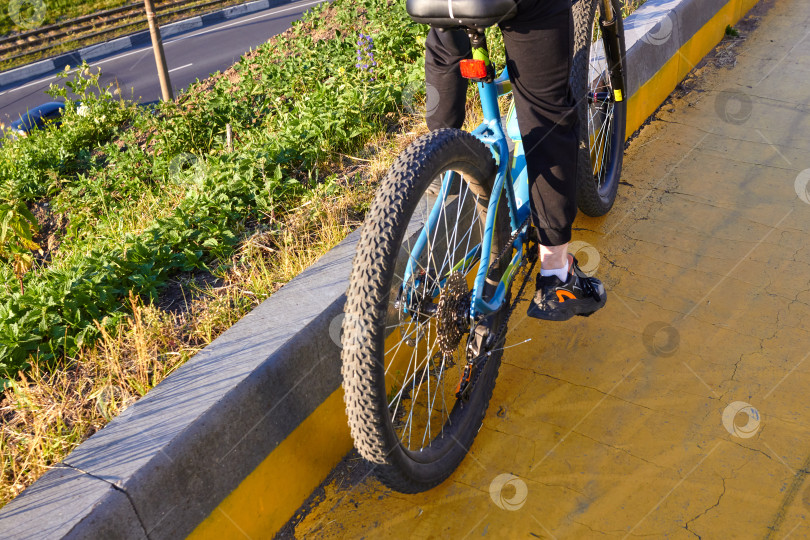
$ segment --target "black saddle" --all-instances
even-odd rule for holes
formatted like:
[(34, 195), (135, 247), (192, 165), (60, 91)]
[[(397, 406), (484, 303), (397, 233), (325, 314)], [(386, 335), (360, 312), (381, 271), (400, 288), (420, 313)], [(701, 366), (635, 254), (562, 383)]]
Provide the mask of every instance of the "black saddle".
[(439, 28), (450, 28), (467, 27), (481, 30), (512, 18), (517, 12), (517, 0), (407, 0), (406, 9), (411, 18), (417, 22), (430, 25)]

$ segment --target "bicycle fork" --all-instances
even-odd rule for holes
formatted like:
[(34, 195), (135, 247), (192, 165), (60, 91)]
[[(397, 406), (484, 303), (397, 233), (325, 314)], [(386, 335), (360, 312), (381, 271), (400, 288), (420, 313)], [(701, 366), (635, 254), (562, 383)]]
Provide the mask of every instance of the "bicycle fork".
[[(602, 8), (599, 20), (600, 29), (603, 35), (603, 40), (605, 47), (605, 53), (611, 80), (611, 85), (614, 91), (614, 99), (618, 102), (624, 101), (626, 97), (626, 90), (624, 86), (623, 67), (624, 60), (617, 52), (621, 50), (618, 32), (617, 16), (613, 7), (612, 0), (602, 0)], [(611, 58), (616, 60), (611, 62)]]

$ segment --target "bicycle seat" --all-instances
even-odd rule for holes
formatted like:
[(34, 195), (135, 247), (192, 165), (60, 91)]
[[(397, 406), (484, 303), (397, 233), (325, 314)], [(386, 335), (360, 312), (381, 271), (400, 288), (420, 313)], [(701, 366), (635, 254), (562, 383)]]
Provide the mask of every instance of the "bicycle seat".
[(406, 7), (408, 13), (414, 21), (440, 28), (449, 28), (468, 27), (480, 30), (510, 19), (517, 13), (517, 0), (407, 0)]

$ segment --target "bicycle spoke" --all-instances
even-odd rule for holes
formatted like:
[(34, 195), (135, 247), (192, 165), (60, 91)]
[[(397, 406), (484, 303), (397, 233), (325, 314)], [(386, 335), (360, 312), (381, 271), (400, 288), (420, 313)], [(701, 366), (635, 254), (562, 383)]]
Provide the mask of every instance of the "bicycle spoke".
[[(399, 328), (401, 335), (386, 345), (384, 373), (392, 379), (393, 389), (388, 395), (388, 409), (403, 445), (412, 450), (429, 446), (434, 439), (441, 436), (455, 400), (448, 401), (448, 370), (457, 363), (447, 361), (463, 353), (455, 352), (450, 357), (440, 352), (438, 324), (433, 311), (425, 313), (424, 302), (433, 303), (442, 295), (436, 293), (446, 278), (454, 272), (459, 272), (468, 279), (480, 258), (480, 243), (485, 227), (479, 213), (481, 206), (480, 194), (472, 194), (464, 174), (458, 172), (451, 185), (442, 189), (453, 188), (458, 181), (458, 188), (447, 193), (438, 210), (435, 225), (427, 236), (423, 252), (416, 259), (413, 249), (414, 233), (404, 239), (402, 257), (407, 261), (414, 260), (414, 272), (409, 280), (410, 284), (402, 286), (404, 275), (396, 271), (389, 305), (395, 305), (400, 318), (387, 325), (386, 330)], [(428, 221), (430, 202), (415, 217), (424, 226)], [(406, 358), (404, 344), (411, 348)], [(400, 365), (394, 374), (392, 367)]]
[(596, 161), (594, 164), (594, 174), (601, 177), (604, 170), (605, 169), (604, 164), (607, 152), (607, 145), (609, 141), (610, 126), (612, 118), (605, 113), (605, 120), (602, 124), (599, 131), (594, 138), (594, 145), (597, 149), (596, 154)]
[(587, 124), (591, 159), (592, 171), (597, 188), (600, 190), (607, 178), (611, 154), (612, 135), (614, 127), (615, 103), (613, 99), (613, 87), (608, 66), (608, 61), (600, 27), (595, 19), (593, 31), (593, 37), (588, 64), (589, 68), (587, 84), (589, 95), (589, 104), (587, 114)]
[[(395, 400), (399, 399), (391, 417), (396, 418), (404, 389), (409, 383), (411, 387), (411, 411), (404, 427), (408, 429), (409, 437), (412, 437), (413, 419), (413, 414), (417, 407), (423, 384), (427, 385), (426, 391), (427, 395), (426, 404), (426, 424), (423, 436), (423, 445), (425, 436), (430, 436), (432, 428), (431, 424), (433, 407), (435, 403), (436, 386), (433, 390), (433, 398), (431, 398), (430, 375), (430, 363), (436, 350), (437, 338), (434, 337), (426, 352), (424, 364), (415, 359), (418, 354), (418, 346), (414, 348), (408, 368), (406, 372), (406, 377), (402, 384), (402, 389), (394, 397), (389, 404), (389, 411)], [(430, 319), (427, 323), (428, 329), (427, 334), (431, 335), (430, 326), (435, 323)], [(420, 379), (417, 387), (416, 383), (416, 377)], [(443, 410), (443, 418), (447, 412)], [(413, 364), (413, 371), (410, 370)], [(411, 442), (409, 438), (409, 447)]]

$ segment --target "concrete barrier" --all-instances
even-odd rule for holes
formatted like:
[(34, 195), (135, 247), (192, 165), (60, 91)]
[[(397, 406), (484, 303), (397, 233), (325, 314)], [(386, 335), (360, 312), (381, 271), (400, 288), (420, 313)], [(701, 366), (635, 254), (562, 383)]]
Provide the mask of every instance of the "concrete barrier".
[[(0, 536), (7, 538), (190, 538), (272, 537), (351, 448), (340, 388), (340, 351), (337, 338), (350, 267), (359, 233), (354, 233), (198, 354), (146, 396), (78, 448), (0, 512)], [(727, 24), (734, 24), (757, 0), (650, 0), (626, 22), (630, 88), (628, 134), (636, 130), (701, 58), (722, 38)]]
[[(209, 345), (149, 393), (79, 447), (0, 512), (0, 538), (117, 538), (121, 537), (178, 538), (186, 536), (209, 516), (228, 516), (230, 512), (215, 511), (232, 492), (247, 493), (252, 503), (239, 510), (268, 524), (283, 523), (322, 478), (352, 446), (342, 416), (338, 346), (328, 338), (330, 323), (342, 313), (346, 277), (359, 233), (353, 234)], [(254, 476), (261, 475), (264, 493), (248, 489)], [(274, 479), (268, 486), (265, 474)]]
[(756, 4), (758, 0), (650, 0), (628, 18), (625, 25), (629, 90), (627, 130), (628, 136), (637, 130), (668, 96), (677, 85), (695, 66), (724, 36), (726, 27), (734, 24)]

